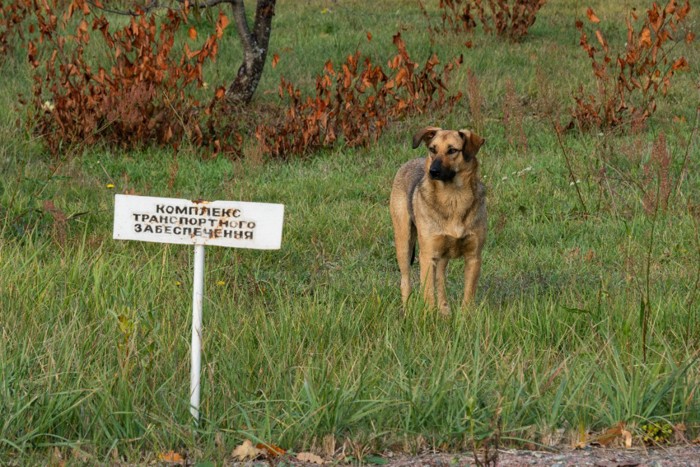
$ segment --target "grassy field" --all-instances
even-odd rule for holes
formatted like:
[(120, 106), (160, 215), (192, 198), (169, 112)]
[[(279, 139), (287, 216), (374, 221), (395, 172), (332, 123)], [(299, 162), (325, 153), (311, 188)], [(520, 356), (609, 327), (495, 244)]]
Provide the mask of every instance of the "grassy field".
[[(193, 462), (224, 461), (245, 438), (297, 451), (311, 450), (330, 458), (330, 445), (355, 461), (388, 449), (408, 452), (467, 449), (499, 430), (502, 443), (522, 446), (575, 445), (623, 421), (640, 444), (648, 421), (675, 427), (676, 434), (692, 439), (700, 433), (700, 291), (700, 154), (696, 135), (700, 56), (697, 45), (678, 45), (673, 52), (687, 56), (691, 71), (678, 74), (644, 131), (619, 134), (571, 131), (559, 143), (552, 121), (568, 124), (572, 90), (593, 85), (589, 62), (572, 23), (593, 6), (609, 41), (625, 42), (625, 11), (649, 7), (647, 1), (548, 1), (524, 42), (513, 45), (477, 31), (472, 37), (442, 34), (431, 39), (417, 1), (307, 1), (279, 0), (269, 53), (281, 56), (277, 68), (267, 67), (254, 106), (274, 104), (280, 75), (310, 91), (327, 58), (338, 63), (358, 48), (379, 64), (395, 54), (390, 38), (399, 30), (415, 60), (422, 64), (434, 50), (443, 62), (463, 53), (465, 63), (453, 77), (453, 89), (468, 92), (468, 69), (477, 78), (484, 101), (476, 117), (465, 96), (453, 111), (415, 117), (394, 123), (376, 144), (362, 150), (339, 145), (301, 160), (262, 162), (258, 156), (232, 160), (184, 147), (175, 158), (170, 150), (153, 148), (127, 153), (114, 148), (94, 147), (56, 160), (18, 119), (17, 95), (30, 93), (30, 71), (20, 49), (0, 64), (5, 80), (0, 93), (0, 255), (0, 463), (20, 464), (64, 459), (72, 463), (148, 462), (173, 449)], [(480, 154), (482, 176), (488, 188), (489, 233), (475, 306), (460, 311), (461, 263), (451, 264), (448, 288), (454, 311), (448, 320), (414, 300), (403, 316), (387, 201), (393, 174), (404, 161), (423, 154), (410, 148), (412, 132), (426, 125), (480, 129), (487, 141)], [(202, 387), (202, 423), (194, 428), (189, 415), (189, 356), (193, 250), (185, 246), (113, 241), (111, 235), (114, 193), (282, 203), (286, 206), (283, 245), (279, 252), (207, 248)], [(645, 193), (656, 194), (658, 183), (643, 172), (661, 133), (667, 141), (672, 185), (668, 207), (650, 215), (644, 208)], [(225, 84), (233, 78), (241, 54), (234, 31), (229, 29), (215, 66), (206, 70), (208, 83)], [(503, 119), (507, 81), (514, 86), (527, 143), (514, 139)], [(698, 32), (699, 13), (694, 10), (688, 26)], [(67, 218), (56, 220), (50, 203)], [(212, 28), (203, 17), (197, 27)]]

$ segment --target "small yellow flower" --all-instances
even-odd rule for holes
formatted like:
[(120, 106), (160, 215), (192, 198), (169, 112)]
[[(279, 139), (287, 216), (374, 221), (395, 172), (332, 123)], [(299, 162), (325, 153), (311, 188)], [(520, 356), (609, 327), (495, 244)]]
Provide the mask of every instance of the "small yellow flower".
[(216, 283), (217, 286), (223, 286), (225, 285), (225, 281), (221, 280), (218, 280)]
[(179, 281), (175, 281), (175, 285), (178, 287), (179, 287), (183, 284)]
[(106, 188), (108, 189), (112, 189), (116, 186), (115, 185), (111, 183), (107, 183), (109, 184), (106, 184)]

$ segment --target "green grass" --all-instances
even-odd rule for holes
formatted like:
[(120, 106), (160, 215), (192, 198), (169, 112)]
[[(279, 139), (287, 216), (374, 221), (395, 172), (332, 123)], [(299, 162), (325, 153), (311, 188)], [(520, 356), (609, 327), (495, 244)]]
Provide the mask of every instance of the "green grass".
[[(1, 64), (8, 81), (0, 92), (0, 105), (4, 110), (0, 138), (0, 458), (9, 463), (39, 462), (59, 453), (78, 462), (146, 462), (171, 449), (186, 453), (193, 461), (223, 461), (244, 438), (269, 442), (297, 452), (319, 448), (329, 434), (356, 459), (386, 449), (417, 451), (427, 447), (458, 451), (491, 434), (499, 412), (505, 444), (539, 443), (560, 428), (577, 443), (582, 433), (604, 430), (624, 420), (641, 441), (645, 421), (684, 422), (691, 437), (700, 431), (698, 282), (700, 275), (698, 141), (690, 142), (697, 103), (698, 49), (683, 47), (693, 70), (680, 76), (642, 134), (627, 136), (568, 133), (563, 139), (588, 212), (584, 214), (549, 118), (565, 121), (572, 89), (590, 82), (589, 66), (572, 24), (578, 11), (568, 0), (551, 1), (540, 14), (527, 41), (513, 45), (476, 33), (472, 50), (462, 46), (464, 39), (447, 34), (431, 45), (417, 3), (405, 1), (278, 2), (270, 51), (282, 57), (276, 69), (267, 68), (256, 101), (271, 103), (280, 75), (311, 88), (326, 59), (341, 60), (359, 47), (383, 64), (394, 52), (390, 37), (399, 29), (419, 63), (435, 49), (443, 61), (464, 52), (466, 65), (453, 77), (456, 88), (466, 91), (466, 68), (472, 69), (481, 83), (486, 144), (481, 153), (482, 173), (489, 190), (489, 234), (475, 307), (456, 310), (462, 288), (460, 262), (450, 265), (448, 290), (455, 312), (447, 321), (414, 299), (402, 316), (388, 205), (391, 178), (401, 163), (422, 153), (410, 149), (411, 134), (426, 123), (461, 128), (473, 125), (466, 100), (438, 121), (428, 114), (395, 123), (377, 144), (365, 149), (333, 148), (306, 159), (284, 163), (214, 158), (185, 147), (175, 159), (170, 151), (154, 148), (128, 153), (97, 146), (61, 160), (51, 159), (24, 127), (16, 128), (15, 95), (29, 90), (30, 74), (20, 56)], [(202, 387), (202, 424), (194, 429), (189, 416), (189, 355), (193, 252), (190, 247), (111, 240), (113, 194), (125, 192), (155, 196), (276, 202), (287, 206), (282, 249), (277, 252), (207, 248)], [(691, 154), (687, 176), (657, 219), (644, 214), (640, 184), (652, 141), (665, 132), (673, 158), (671, 173), (677, 178), (687, 147)], [(502, 120), (503, 89), (510, 77), (524, 105), (528, 150), (509, 145)], [(240, 53), (232, 30), (208, 81), (224, 83), (233, 76)], [(622, 10), (599, 1), (590, 3), (602, 20), (624, 25)], [(650, 304), (645, 359), (639, 306), (646, 297)], [(43, 207), (48, 199), (70, 219), (58, 226)], [(606, 183), (598, 182), (601, 168), (610, 176)]]

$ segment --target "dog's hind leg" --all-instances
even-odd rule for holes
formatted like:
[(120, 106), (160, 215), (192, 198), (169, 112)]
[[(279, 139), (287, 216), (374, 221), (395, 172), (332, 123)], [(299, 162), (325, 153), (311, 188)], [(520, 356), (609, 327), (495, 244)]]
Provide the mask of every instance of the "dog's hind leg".
[(402, 199), (393, 198), (391, 211), (397, 259), (401, 277), (401, 289), (402, 303), (405, 305), (410, 295), (411, 290), (410, 277), (410, 268), (415, 254), (416, 236), (417, 238), (415, 226), (411, 220), (408, 211), (407, 206), (396, 206), (406, 202)]
[(416, 235), (415, 227), (411, 223), (408, 227), (404, 227), (406, 234), (402, 236), (395, 235), (397, 258), (401, 276), (401, 289), (402, 303), (405, 305), (411, 293), (410, 272), (410, 268), (415, 255)]

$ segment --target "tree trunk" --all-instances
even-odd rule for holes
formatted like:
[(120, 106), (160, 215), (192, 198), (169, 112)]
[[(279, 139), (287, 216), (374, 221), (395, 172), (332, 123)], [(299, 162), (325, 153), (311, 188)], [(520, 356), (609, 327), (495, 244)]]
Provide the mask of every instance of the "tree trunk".
[(251, 100), (260, 80), (265, 64), (271, 30), (271, 24), (275, 9), (276, 0), (257, 0), (256, 11), (252, 31), (249, 26), (246, 18), (244, 0), (231, 0), (235, 25), (243, 48), (243, 62), (239, 68), (235, 79), (228, 88), (226, 96), (229, 103), (236, 105), (247, 105)]

